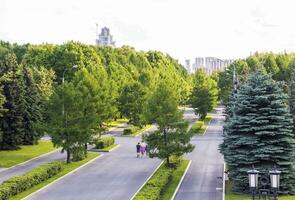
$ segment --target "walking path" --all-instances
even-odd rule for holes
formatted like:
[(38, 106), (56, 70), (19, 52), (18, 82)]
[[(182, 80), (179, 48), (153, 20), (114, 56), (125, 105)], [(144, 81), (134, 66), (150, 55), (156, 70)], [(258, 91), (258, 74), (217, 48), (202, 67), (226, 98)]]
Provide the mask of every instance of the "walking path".
[(192, 138), (192, 142), (195, 146), (194, 151), (186, 156), (186, 158), (192, 160), (192, 163), (188, 171), (176, 196), (175, 200), (222, 200), (222, 179), (217, 177), (222, 177), (223, 171), (223, 158), (218, 149), (219, 144), (222, 142), (222, 124), (223, 126), (222, 108), (215, 109), (214, 117), (211, 122), (204, 136), (195, 136)]
[[(43, 199), (42, 200), (89, 200), (95, 199), (102, 200), (126, 200), (130, 199), (158, 166), (162, 161), (158, 159), (142, 158), (136, 158), (135, 146), (140, 140), (140, 138), (122, 137), (116, 137), (116, 141), (121, 147), (96, 160), (83, 168), (48, 187), (36, 193), (28, 198), (26, 199), (35, 200)], [(191, 121), (193, 116), (191, 108), (190, 110), (186, 110), (185, 117)]]

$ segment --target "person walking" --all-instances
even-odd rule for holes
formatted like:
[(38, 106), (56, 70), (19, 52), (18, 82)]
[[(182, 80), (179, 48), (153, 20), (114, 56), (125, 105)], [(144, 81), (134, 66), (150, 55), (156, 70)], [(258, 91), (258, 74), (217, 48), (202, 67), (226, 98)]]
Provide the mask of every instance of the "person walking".
[(140, 156), (141, 146), (139, 142), (138, 143), (136, 146), (137, 156), (137, 158)]
[(146, 145), (143, 141), (140, 146), (141, 158), (143, 157), (146, 151)]

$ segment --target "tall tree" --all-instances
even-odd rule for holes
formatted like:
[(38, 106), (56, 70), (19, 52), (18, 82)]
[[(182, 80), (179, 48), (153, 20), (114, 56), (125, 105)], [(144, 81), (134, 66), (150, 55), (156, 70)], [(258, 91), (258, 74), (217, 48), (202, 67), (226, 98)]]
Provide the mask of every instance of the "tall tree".
[(119, 98), (119, 109), (122, 115), (127, 118), (129, 119), (129, 123), (141, 127), (143, 124), (143, 107), (145, 103), (146, 97), (146, 92), (143, 86), (138, 82), (135, 82), (125, 86), (122, 91)]
[(149, 146), (149, 157), (157, 157), (162, 159), (166, 159), (168, 165), (170, 165), (170, 157), (174, 155), (176, 156), (180, 156), (184, 154), (193, 150), (193, 146), (189, 143), (192, 136), (187, 130), (188, 126), (188, 122), (183, 121), (182, 117), (183, 113), (178, 109), (178, 103), (177, 98), (175, 92), (169, 83), (162, 81), (149, 99), (146, 105), (145, 117), (149, 123), (156, 123), (158, 126), (158, 130), (150, 134), (145, 138)]
[(33, 76), (32, 71), (31, 69), (25, 66), (22, 71), (23, 75), (24, 87), (25, 85), (24, 93), (25, 105), (24, 103), (23, 123), (24, 127), (23, 136), (23, 142), (21, 143), (28, 145), (36, 144), (37, 143), (40, 136), (36, 129), (36, 125), (40, 123), (42, 119), (41, 107), (40, 100), (40, 96), (37, 90), (36, 84), (35, 84)]
[(229, 117), (224, 127), (224, 131), (225, 137), (221, 149), (230, 172), (230, 177), (233, 181), (233, 190), (237, 192), (247, 192), (248, 188), (248, 183), (247, 170), (251, 169), (253, 164), (261, 173), (267, 173), (275, 166), (282, 171), (281, 178), (281, 186), (280, 191), (287, 193), (295, 193), (295, 173), (294, 169), (295, 159), (294, 155), (295, 149), (295, 140), (292, 131), (292, 127), (293, 121), (289, 113), (288, 99), (288, 95), (284, 93), (281, 84), (276, 82), (269, 76), (258, 70), (256, 73), (251, 74), (246, 83), (242, 84), (237, 94), (235, 110), (235, 114)]
[(208, 112), (212, 111), (217, 104), (218, 96), (218, 94), (217, 83), (208, 76), (207, 76), (203, 70), (199, 69), (196, 73), (194, 79), (194, 85), (190, 100), (190, 102), (195, 111), (196, 114), (199, 114), (201, 119), (203, 119), (206, 117), (207, 113)]
[(3, 107), (6, 111), (0, 119), (0, 125), (2, 132), (2, 140), (0, 144), (0, 149), (18, 149), (18, 147), (22, 142), (24, 128), (23, 121), (23, 116), (25, 103), (24, 94), (24, 85), (20, 68), (16, 60), (16, 56), (13, 54), (6, 55), (3, 63), (1, 63), (1, 70), (0, 74), (7, 77), (7, 79), (3, 81), (3, 93), (6, 100)]
[[(291, 76), (289, 84), (290, 103), (290, 108), (291, 114), (293, 118), (293, 122), (295, 122), (295, 64), (295, 60), (294, 60), (291, 67)], [(293, 134), (295, 138), (295, 123), (293, 125)]]

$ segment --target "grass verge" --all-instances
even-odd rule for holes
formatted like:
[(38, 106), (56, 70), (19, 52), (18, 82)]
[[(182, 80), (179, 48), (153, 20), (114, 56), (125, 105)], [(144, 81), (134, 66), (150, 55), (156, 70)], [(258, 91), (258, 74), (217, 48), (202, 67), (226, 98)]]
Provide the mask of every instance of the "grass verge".
[(153, 175), (146, 183), (136, 195), (133, 200), (166, 200), (170, 200), (174, 193), (186, 169), (189, 162), (188, 160), (181, 160), (179, 165), (175, 168), (168, 168), (164, 161), (162, 164)]
[(53, 145), (51, 141), (39, 141), (38, 145), (22, 145), (20, 150), (8, 150), (0, 151), (0, 168), (7, 168), (24, 162), (31, 159), (52, 151), (57, 149), (53, 146)]
[(74, 170), (82, 165), (95, 158), (100, 155), (96, 153), (88, 153), (88, 156), (84, 160), (76, 162), (71, 162), (70, 164), (66, 164), (66, 162), (63, 163), (63, 171), (62, 171), (56, 175), (45, 181), (15, 196), (10, 199), (12, 200), (19, 200), (24, 198), (34, 192), (49, 184), (55, 180), (61, 177)]
[(116, 121), (112, 121), (107, 123), (106, 126), (109, 128), (113, 128), (125, 123), (126, 123), (130, 120), (126, 119), (117, 119)]
[(171, 180), (167, 185), (163, 192), (163, 195), (161, 196), (161, 200), (171, 200), (172, 197), (183, 175), (189, 163), (189, 160), (182, 160), (180, 164), (176, 170), (174, 171), (173, 171)]
[[(133, 130), (131, 134), (123, 134), (123, 136), (134, 137), (135, 137), (141, 134), (153, 126), (151, 125), (148, 125), (144, 126), (144, 127), (133, 132)], [(131, 128), (132, 130), (132, 127)]]
[(118, 144), (112, 144), (112, 145), (105, 148), (101, 149), (92, 148), (91, 151), (100, 152), (109, 152), (113, 149), (119, 146)]
[(204, 135), (207, 128), (208, 128), (207, 124), (212, 120), (213, 116), (211, 114), (207, 114), (206, 118), (204, 120), (198, 119), (193, 125), (190, 130), (190, 132), (192, 132), (194, 134), (200, 135)]
[[(232, 183), (230, 181), (226, 181), (225, 192), (225, 200), (247, 200), (251, 199), (250, 195), (242, 194), (234, 194), (232, 191)], [(279, 196), (279, 199), (282, 200), (294, 200), (295, 198), (295, 196)]]

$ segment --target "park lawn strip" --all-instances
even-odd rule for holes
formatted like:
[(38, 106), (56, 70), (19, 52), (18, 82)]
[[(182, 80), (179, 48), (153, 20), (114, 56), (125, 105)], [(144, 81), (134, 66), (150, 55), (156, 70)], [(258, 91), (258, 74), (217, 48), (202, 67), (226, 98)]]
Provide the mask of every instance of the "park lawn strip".
[(161, 165), (153, 175), (145, 184), (133, 199), (136, 200), (170, 200), (174, 193), (190, 161), (186, 160), (181, 160), (179, 165), (175, 168), (169, 168), (167, 167), (165, 162), (164, 161)]
[(161, 198), (161, 200), (171, 200), (172, 196), (173, 198), (174, 193), (178, 186), (178, 185), (188, 166), (190, 161), (188, 160), (182, 160), (180, 164), (176, 170), (174, 171), (173, 171), (171, 180), (167, 185), (163, 192), (163, 194)]
[(117, 144), (112, 144), (112, 145), (105, 148), (101, 149), (92, 148), (91, 151), (100, 152), (109, 152), (113, 150), (113, 149), (119, 147), (117, 146), (121, 146)]
[(123, 136), (134, 137), (135, 137), (141, 134), (153, 126), (151, 125), (147, 125), (143, 127), (144, 128), (139, 129), (134, 132), (130, 134), (123, 135)]
[(49, 184), (59, 178), (67, 174), (81, 166), (86, 163), (90, 161), (100, 155), (101, 154), (95, 153), (88, 153), (88, 157), (83, 160), (75, 162), (72, 162), (68, 164), (65, 162), (63, 162), (63, 170), (59, 173), (45, 181), (23, 192), (9, 199), (12, 200), (19, 200), (24, 198), (34, 192)]
[(126, 119), (122, 118), (124, 119), (118, 119), (107, 123), (106, 126), (109, 128), (113, 128), (128, 122), (130, 120)]
[[(231, 181), (226, 181), (225, 188), (226, 186), (225, 193), (225, 200), (247, 200), (251, 199), (251, 196), (250, 195), (242, 194), (235, 194), (231, 191), (232, 187), (232, 185)], [(289, 195), (285, 196), (281, 195), (279, 197), (280, 200), (294, 200), (295, 198), (295, 196), (291, 196)]]
[(50, 152), (56, 150), (51, 141), (38, 141), (40, 142), (36, 145), (25, 145), (19, 146), (22, 148), (18, 150), (6, 150), (0, 151), (0, 168), (7, 168), (24, 162), (39, 156)]
[(200, 135), (204, 135), (206, 131), (206, 130), (208, 127), (207, 125), (209, 124), (213, 117), (211, 114), (207, 114), (206, 118), (204, 120), (198, 119), (193, 125), (190, 130), (190, 132), (192, 132), (194, 134)]

